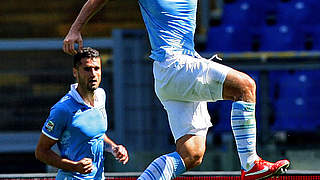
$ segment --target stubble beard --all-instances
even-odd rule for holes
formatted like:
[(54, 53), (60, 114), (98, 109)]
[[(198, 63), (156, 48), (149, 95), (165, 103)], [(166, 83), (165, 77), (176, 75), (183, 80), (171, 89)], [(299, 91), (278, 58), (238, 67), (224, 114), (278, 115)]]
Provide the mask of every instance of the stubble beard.
[(98, 88), (95, 86), (91, 86), (89, 84), (87, 88), (88, 92), (93, 93), (94, 93), (94, 91)]

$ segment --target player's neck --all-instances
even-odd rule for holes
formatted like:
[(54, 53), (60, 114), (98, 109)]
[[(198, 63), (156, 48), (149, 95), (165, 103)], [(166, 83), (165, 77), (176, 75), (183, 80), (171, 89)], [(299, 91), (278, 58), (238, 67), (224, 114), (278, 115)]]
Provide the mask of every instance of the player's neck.
[(85, 90), (78, 86), (77, 89), (78, 92), (86, 104), (91, 104), (89, 105), (94, 106), (94, 92), (89, 91)]

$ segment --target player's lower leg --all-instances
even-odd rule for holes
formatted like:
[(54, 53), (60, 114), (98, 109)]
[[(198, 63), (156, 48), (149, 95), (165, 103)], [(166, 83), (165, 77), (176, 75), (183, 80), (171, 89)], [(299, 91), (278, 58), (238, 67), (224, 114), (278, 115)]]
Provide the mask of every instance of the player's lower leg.
[(233, 100), (234, 102), (232, 106), (231, 119), (232, 130), (235, 138), (236, 143), (242, 169), (242, 179), (262, 179), (266, 177), (274, 175), (281, 171), (281, 169), (287, 169), (289, 165), (289, 160), (282, 160), (275, 163), (271, 163), (263, 160), (257, 155), (256, 150), (256, 126), (255, 113), (256, 91), (256, 85), (254, 80), (244, 73), (234, 70), (230, 70), (225, 80), (223, 87), (223, 98), (227, 100)]
[(275, 175), (280, 174), (287, 170), (290, 164), (289, 160), (281, 160), (274, 163), (269, 162), (262, 159), (257, 155), (256, 150), (256, 131), (255, 108), (255, 103), (241, 102), (234, 102), (232, 106), (231, 120), (232, 128), (235, 138), (237, 146), (238, 153), (240, 160), (242, 168), (241, 173), (241, 180), (248, 180), (263, 179)]
[(245, 171), (250, 170), (254, 166), (254, 162), (259, 159), (259, 158), (256, 152), (256, 131), (255, 108), (255, 103), (244, 102), (242, 101), (237, 101), (232, 104), (231, 121), (232, 129), (236, 143), (239, 157), (240, 158), (241, 166)]
[(169, 154), (163, 155), (154, 160), (140, 176), (137, 180), (170, 180), (178, 176), (184, 172), (186, 171), (186, 169), (183, 161), (179, 154), (176, 152), (174, 152)]
[(234, 135), (241, 164), (242, 169), (247, 170), (251, 169), (254, 165), (254, 161), (259, 158), (256, 152), (256, 130), (255, 109), (256, 89), (256, 85), (253, 79), (252, 79), (247, 75), (241, 72), (235, 70), (231, 70), (228, 74), (224, 83), (223, 98), (233, 100), (231, 116), (231, 122), (232, 130)]

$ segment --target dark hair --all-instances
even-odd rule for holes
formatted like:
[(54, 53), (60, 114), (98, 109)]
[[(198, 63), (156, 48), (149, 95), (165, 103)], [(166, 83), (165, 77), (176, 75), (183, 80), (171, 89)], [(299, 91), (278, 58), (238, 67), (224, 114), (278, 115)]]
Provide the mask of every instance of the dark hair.
[(79, 67), (79, 66), (81, 63), (81, 59), (86, 58), (91, 58), (100, 57), (100, 55), (99, 51), (90, 47), (84, 47), (86, 48), (82, 48), (79, 52), (78, 50), (78, 53), (74, 55), (73, 60), (73, 67), (75, 68)]

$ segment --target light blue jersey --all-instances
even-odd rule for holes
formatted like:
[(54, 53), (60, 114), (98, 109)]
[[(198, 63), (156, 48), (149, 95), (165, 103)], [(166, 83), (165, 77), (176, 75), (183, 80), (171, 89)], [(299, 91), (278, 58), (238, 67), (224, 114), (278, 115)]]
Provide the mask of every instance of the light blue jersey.
[(67, 177), (67, 179), (104, 179), (103, 174), (104, 168), (103, 157), (104, 143), (103, 139), (107, 128), (107, 118), (105, 108), (105, 95), (104, 90), (100, 88), (95, 91), (96, 99), (100, 101), (95, 101), (95, 107), (85, 104), (81, 97), (76, 90), (76, 84), (72, 86), (72, 87), (70, 92), (66, 95), (56, 104), (51, 109), (50, 114), (42, 129), (43, 134), (54, 140), (58, 140), (57, 144), (61, 154), (61, 157), (69, 159), (73, 161), (78, 161), (84, 158), (91, 158), (94, 166), (93, 171), (89, 174), (84, 175), (79, 173), (59, 170), (57, 178), (62, 177)]
[(140, 7), (143, 18), (148, 32), (152, 50), (151, 53), (150, 58), (157, 61), (163, 61), (167, 55), (172, 54), (187, 54), (193, 56), (196, 54), (194, 47), (194, 36), (196, 25), (196, 20), (197, 0), (139, 0)]

